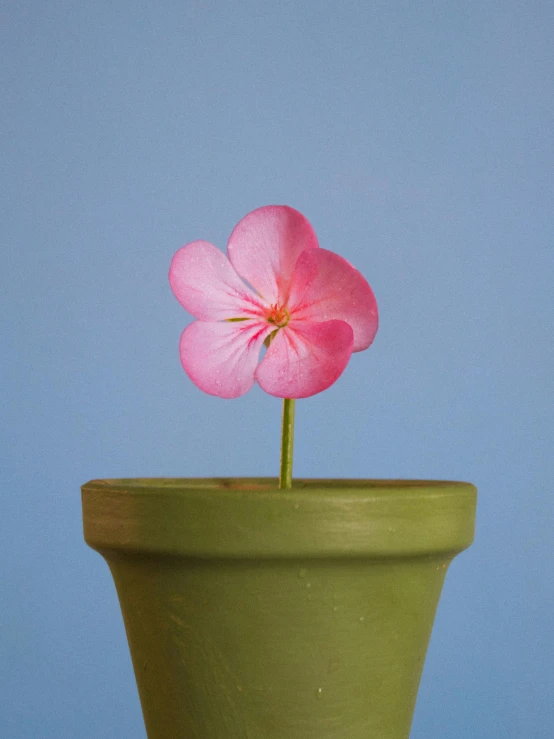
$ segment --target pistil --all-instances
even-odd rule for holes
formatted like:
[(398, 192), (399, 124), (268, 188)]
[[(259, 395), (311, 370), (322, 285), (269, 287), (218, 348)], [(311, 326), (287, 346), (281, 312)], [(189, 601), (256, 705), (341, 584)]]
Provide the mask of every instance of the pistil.
[(287, 310), (283, 307), (278, 306), (277, 304), (272, 305), (269, 313), (267, 317), (268, 322), (272, 323), (278, 328), (282, 328), (287, 325), (290, 319), (290, 316)]

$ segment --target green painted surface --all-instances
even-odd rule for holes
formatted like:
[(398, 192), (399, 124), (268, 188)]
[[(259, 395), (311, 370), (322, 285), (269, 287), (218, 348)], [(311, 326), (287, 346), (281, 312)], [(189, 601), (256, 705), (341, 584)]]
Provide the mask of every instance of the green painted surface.
[(87, 542), (105, 557), (113, 574), (122, 609), (149, 739), (407, 739), (431, 629), (446, 570), (453, 556), (472, 543), (477, 495), (474, 487), (466, 483), (390, 481), (294, 481), (293, 490), (279, 491), (277, 480), (127, 480), (93, 481), (83, 486), (84, 529)]

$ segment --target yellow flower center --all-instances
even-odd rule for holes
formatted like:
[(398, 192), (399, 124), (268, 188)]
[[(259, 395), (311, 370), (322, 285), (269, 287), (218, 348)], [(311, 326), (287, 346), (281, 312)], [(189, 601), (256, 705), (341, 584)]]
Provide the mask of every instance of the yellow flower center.
[(283, 307), (278, 306), (278, 304), (275, 304), (270, 307), (270, 310), (267, 316), (267, 322), (274, 324), (277, 328), (281, 328), (287, 325), (290, 319), (290, 316), (287, 310)]

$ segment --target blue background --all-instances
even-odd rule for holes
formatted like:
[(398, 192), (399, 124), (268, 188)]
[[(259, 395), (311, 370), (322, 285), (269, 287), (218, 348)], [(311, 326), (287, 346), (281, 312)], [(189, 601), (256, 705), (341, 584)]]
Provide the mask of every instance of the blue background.
[(204, 395), (186, 378), (178, 359), (178, 337), (189, 318), (168, 290), (167, 270), (174, 251), (197, 237), (223, 246), (237, 220), (256, 206), (289, 203), (310, 218), (322, 246), (342, 254), (367, 276), (380, 303), (381, 327), (372, 349), (354, 356), (342, 378), (329, 391), (297, 404), (295, 476), (469, 479), (481, 492), (475, 545), (456, 560), (447, 579), (422, 682), (411, 739), (546, 739), (554, 736), (552, 522), (552, 357), (553, 52), (554, 7), (547, 0), (339, 2), (197, 2), (19, 1), (0, 10), (2, 175), (1, 448), (0, 736), (6, 739), (128, 739), (145, 736), (117, 600), (107, 566), (82, 540), (79, 485), (92, 477), (276, 475), (279, 451), (280, 402), (256, 388), (240, 400), (226, 401)]

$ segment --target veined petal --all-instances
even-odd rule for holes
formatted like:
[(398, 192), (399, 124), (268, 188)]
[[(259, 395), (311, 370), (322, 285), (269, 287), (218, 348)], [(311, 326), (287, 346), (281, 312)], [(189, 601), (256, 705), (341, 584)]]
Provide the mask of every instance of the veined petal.
[(196, 321), (187, 326), (180, 339), (180, 354), (182, 365), (190, 378), (203, 392), (224, 398), (236, 398), (246, 393), (254, 383), (254, 375), (263, 341), (274, 328), (271, 324), (265, 323), (254, 319), (240, 322), (218, 322)]
[(285, 398), (301, 398), (310, 396), (325, 390), (339, 378), (346, 366), (352, 353), (353, 341), (353, 331), (348, 323), (338, 320), (332, 320), (320, 323), (310, 322), (291, 322), (277, 333), (255, 373), (256, 379), (264, 391), (275, 396)]
[(298, 260), (293, 275), (287, 308), (295, 321), (326, 321), (336, 319), (347, 322), (352, 328), (354, 335), (353, 351), (357, 352), (367, 348), (372, 342), (376, 334), (378, 326), (378, 312), (377, 305), (372, 289), (362, 275), (344, 259), (335, 253), (323, 249), (303, 251)]
[(239, 277), (224, 253), (208, 242), (202, 241), (195, 241), (181, 248), (173, 257), (170, 268), (169, 279), (172, 290), (179, 301), (188, 312), (198, 319), (213, 321), (260, 315), (262, 311), (262, 302)]
[(288, 295), (291, 277), (298, 257), (305, 250), (311, 250), (318, 247), (317, 238), (308, 220), (299, 212), (287, 206), (266, 206), (257, 209), (246, 216), (237, 224), (230, 237), (227, 247), (229, 258), (237, 273), (245, 280), (270, 304), (283, 304)]

